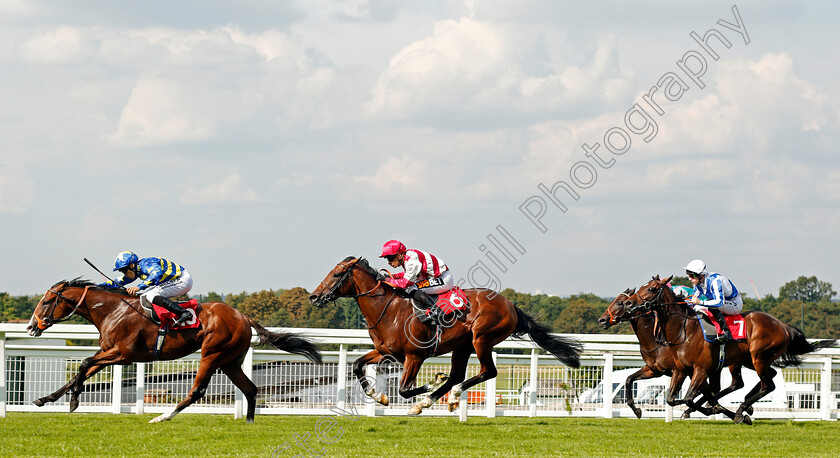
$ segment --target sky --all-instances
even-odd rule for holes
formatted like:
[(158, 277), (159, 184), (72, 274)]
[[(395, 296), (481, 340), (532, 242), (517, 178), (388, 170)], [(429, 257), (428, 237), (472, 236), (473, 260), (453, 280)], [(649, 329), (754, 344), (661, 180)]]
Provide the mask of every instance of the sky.
[(83, 257), (110, 273), (116, 254), (126, 249), (185, 265), (195, 280), (193, 293), (254, 291), (300, 286), (312, 291), (345, 256), (365, 256), (376, 267), (387, 267), (378, 257), (382, 244), (393, 238), (442, 258), (463, 285), (562, 295), (592, 293), (609, 298), (656, 275), (681, 275), (687, 262), (699, 257), (749, 296), (777, 294), (780, 286), (805, 274), (839, 286), (840, 166), (840, 57), (837, 2), (597, 1), (588, 2), (447, 0), (257, 1), (227, 2), (0, 0), (0, 292), (39, 295), (58, 280), (80, 276), (99, 279)]

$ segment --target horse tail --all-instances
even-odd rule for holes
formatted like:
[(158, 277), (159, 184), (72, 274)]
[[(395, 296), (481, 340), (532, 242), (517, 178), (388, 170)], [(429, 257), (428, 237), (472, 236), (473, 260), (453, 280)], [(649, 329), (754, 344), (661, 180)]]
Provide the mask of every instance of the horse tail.
[(550, 334), (550, 330), (546, 327), (538, 323), (531, 317), (520, 309), (514, 306), (517, 316), (518, 321), (512, 335), (517, 338), (521, 338), (527, 333), (537, 345), (549, 352), (565, 365), (575, 368), (580, 367), (580, 354), (583, 349), (582, 344), (575, 339), (566, 338)]
[(821, 340), (813, 342), (809, 342), (802, 331), (796, 327), (785, 324), (786, 330), (790, 338), (790, 342), (786, 351), (774, 364), (779, 367), (798, 366), (802, 364), (802, 359), (798, 356), (816, 351), (822, 348), (834, 346), (837, 340)]
[(268, 330), (256, 322), (248, 318), (249, 323), (257, 332), (260, 338), (260, 346), (269, 343), (276, 348), (287, 352), (304, 356), (313, 362), (319, 364), (323, 362), (321, 354), (312, 342), (298, 335), (291, 333), (276, 333)]

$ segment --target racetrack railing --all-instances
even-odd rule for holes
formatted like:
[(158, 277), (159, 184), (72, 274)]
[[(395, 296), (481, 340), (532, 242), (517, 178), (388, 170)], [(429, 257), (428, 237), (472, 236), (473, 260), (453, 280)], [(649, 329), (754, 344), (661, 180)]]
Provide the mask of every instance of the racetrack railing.
[[(564, 366), (526, 340), (509, 339), (496, 346), (497, 377), (472, 388), (461, 396), (460, 408), (451, 414), (443, 400), (424, 410), (424, 415), (485, 416), (634, 417), (626, 405), (625, 378), (643, 365), (635, 335), (582, 335), (565, 335), (584, 342), (585, 352), (579, 369)], [(376, 382), (377, 390), (388, 394), (390, 406), (380, 406), (364, 395), (353, 371), (352, 362), (373, 348), (366, 330), (286, 328), (274, 329), (304, 335), (333, 350), (324, 351), (324, 364), (318, 366), (299, 356), (263, 347), (249, 349), (242, 367), (259, 388), (256, 414), (312, 414), (405, 415), (416, 399), (403, 399), (397, 394), (402, 367), (394, 362), (367, 367), (365, 375)], [(55, 391), (73, 378), (82, 360), (97, 352), (98, 331), (91, 325), (55, 325), (39, 338), (28, 337), (25, 324), (0, 323), (0, 357), (6, 370), (0, 371), (0, 418), (10, 411), (33, 412), (69, 412), (69, 395), (41, 408), (32, 402)], [(191, 389), (200, 354), (177, 360), (108, 367), (86, 382), (78, 412), (159, 413), (171, 410)], [(832, 420), (840, 414), (840, 348), (830, 348), (805, 356), (801, 367), (781, 369), (774, 380), (777, 390), (755, 404), (754, 418)], [(226, 413), (241, 417), (245, 406), (242, 395), (222, 373), (215, 373), (203, 399), (184, 410), (188, 413)], [(669, 419), (684, 412), (682, 408), (666, 406), (668, 377), (635, 382), (632, 390), (636, 405), (643, 410), (643, 417)], [(426, 360), (417, 378), (418, 385), (428, 383), (438, 372), (449, 373), (449, 356)], [(723, 405), (734, 410), (758, 380), (753, 370), (743, 369), (746, 387), (722, 399)], [(478, 374), (479, 365), (473, 356), (466, 377)], [(723, 387), (730, 383), (724, 370)], [(81, 341), (87, 345), (69, 345)]]

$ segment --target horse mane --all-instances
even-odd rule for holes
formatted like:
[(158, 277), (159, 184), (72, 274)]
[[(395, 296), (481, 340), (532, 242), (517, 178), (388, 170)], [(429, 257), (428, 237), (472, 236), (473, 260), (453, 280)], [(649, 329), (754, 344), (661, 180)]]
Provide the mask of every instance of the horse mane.
[(63, 284), (66, 287), (78, 287), (82, 288), (89, 287), (94, 290), (126, 295), (128, 294), (123, 287), (115, 288), (111, 288), (97, 284), (87, 279), (81, 277), (77, 277), (70, 280), (62, 280), (52, 285), (51, 289)]
[[(360, 268), (369, 275), (375, 279), (380, 273), (370, 265), (367, 259), (359, 256), (356, 266)], [(385, 282), (382, 282), (381, 285), (387, 289), (397, 289)], [(357, 258), (349, 255), (349, 257), (345, 258), (343, 262), (349, 261)], [(399, 291), (404, 291), (400, 289)]]

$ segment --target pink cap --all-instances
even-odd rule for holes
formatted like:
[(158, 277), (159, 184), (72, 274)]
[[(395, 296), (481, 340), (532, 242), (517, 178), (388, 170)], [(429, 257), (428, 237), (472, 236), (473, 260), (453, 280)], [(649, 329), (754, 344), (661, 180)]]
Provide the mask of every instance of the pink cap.
[(390, 240), (384, 244), (380, 257), (392, 256), (406, 251), (406, 248), (404, 244), (397, 240)]

